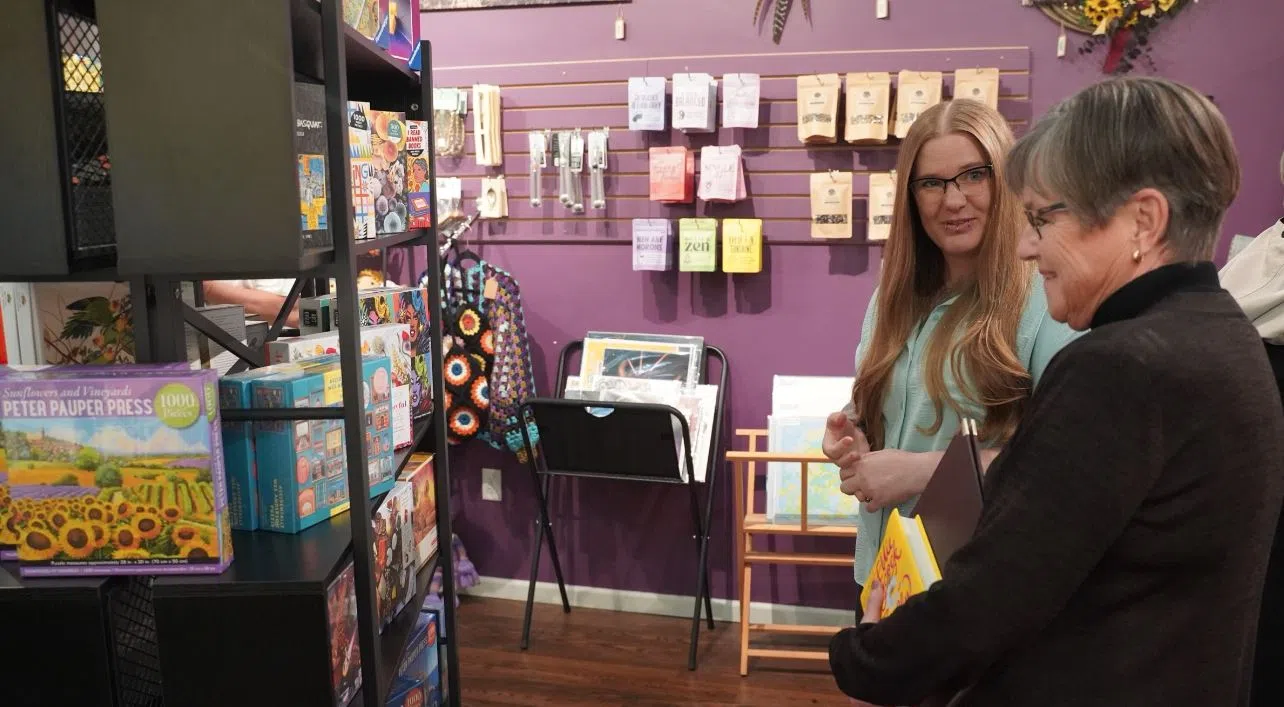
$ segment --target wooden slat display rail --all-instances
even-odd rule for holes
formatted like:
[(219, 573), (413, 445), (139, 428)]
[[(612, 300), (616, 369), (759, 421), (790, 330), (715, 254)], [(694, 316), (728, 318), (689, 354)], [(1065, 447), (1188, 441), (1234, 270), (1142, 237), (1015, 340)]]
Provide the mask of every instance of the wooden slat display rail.
[[(736, 529), (735, 542), (735, 566), (739, 568), (741, 579), (739, 587), (740, 628), (740, 675), (747, 675), (749, 657), (797, 660), (827, 660), (828, 652), (815, 650), (754, 648), (750, 644), (750, 632), (816, 636), (832, 635), (835, 631), (834, 626), (817, 626), (750, 623), (752, 568), (753, 564), (790, 564), (804, 566), (850, 567), (853, 560), (851, 554), (839, 555), (755, 550), (753, 544), (754, 535), (781, 535), (855, 538), (855, 527), (812, 524), (808, 521), (808, 478), (810, 465), (828, 463), (828, 459), (822, 455), (804, 455), (763, 451), (768, 431), (764, 429), (737, 429), (736, 436), (746, 439), (746, 451), (726, 451), (726, 458), (733, 466)], [(759, 473), (758, 464), (763, 463), (762, 474), (766, 473), (765, 464), (771, 462), (800, 463), (800, 521), (796, 523), (774, 523), (769, 521), (764, 513), (755, 513), (755, 481)]]
[[(632, 219), (701, 216), (720, 218), (763, 218), (765, 244), (815, 244), (809, 233), (809, 175), (815, 171), (844, 170), (853, 172), (855, 234), (851, 241), (819, 241), (827, 245), (867, 245), (861, 226), (867, 219), (868, 174), (894, 169), (898, 146), (894, 137), (886, 145), (858, 146), (844, 144), (809, 146), (799, 143), (796, 132), (795, 80), (799, 74), (889, 71), (895, 84), (900, 69), (944, 72), (945, 98), (952, 94), (954, 68), (996, 67), (1000, 70), (1000, 110), (1018, 132), (1032, 120), (1029, 47), (990, 47), (866, 50), (663, 57), (436, 68), (434, 72), (438, 85), (468, 87), (478, 82), (501, 86), (503, 167), (478, 167), (473, 152), (471, 115), (465, 122), (468, 134), (463, 158), (438, 158), (438, 175), (462, 177), (466, 202), (478, 196), (481, 177), (503, 174), (507, 181), (510, 217), (507, 224), (485, 224), (479, 229), (485, 239), (501, 242), (629, 241)], [(627, 131), (627, 79), (632, 76), (671, 76), (688, 71), (709, 73), (720, 80), (726, 73), (757, 72), (762, 79), (759, 129), (720, 129), (711, 134)], [(531, 130), (601, 129), (610, 128), (606, 208), (576, 215), (556, 201), (557, 170), (546, 169), (541, 177), (543, 202), (538, 208), (529, 204), (527, 132)], [(748, 199), (736, 204), (663, 205), (649, 201), (649, 147), (674, 145), (699, 146), (739, 144), (743, 149)]]

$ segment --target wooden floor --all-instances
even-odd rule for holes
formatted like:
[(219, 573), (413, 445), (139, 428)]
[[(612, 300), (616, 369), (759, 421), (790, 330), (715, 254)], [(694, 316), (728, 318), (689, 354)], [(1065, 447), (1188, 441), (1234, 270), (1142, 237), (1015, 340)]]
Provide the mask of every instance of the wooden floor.
[(566, 706), (675, 705), (826, 705), (841, 707), (850, 704), (837, 690), (824, 661), (751, 662), (748, 677), (738, 675), (738, 625), (721, 623), (712, 631), (702, 627), (698, 669), (691, 673), (686, 666), (690, 621), (676, 618), (576, 608), (566, 615), (556, 605), (536, 604), (529, 650), (519, 650), (524, 603), (464, 596), (457, 614), (463, 689), (462, 704), (468, 707)]

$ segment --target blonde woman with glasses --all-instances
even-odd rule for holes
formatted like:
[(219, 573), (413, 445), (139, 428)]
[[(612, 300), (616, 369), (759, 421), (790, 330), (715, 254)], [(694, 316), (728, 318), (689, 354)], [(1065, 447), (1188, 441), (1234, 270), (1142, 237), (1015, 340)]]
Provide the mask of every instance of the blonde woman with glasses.
[(951, 705), (1246, 707), (1249, 703), (1256, 628), (1268, 558), (1284, 492), (1284, 410), (1260, 336), (1232, 295), (1220, 286), (1212, 255), (1241, 178), (1235, 146), (1223, 117), (1204, 95), (1186, 86), (1158, 78), (1119, 78), (1092, 85), (1053, 108), (1007, 155), (1006, 180), (1020, 196), (1031, 223), (1021, 236), (1019, 255), (1042, 272), (1050, 316), (1083, 333), (1049, 363), (1012, 435), (985, 474), (985, 505), (973, 537), (942, 566), (942, 579), (879, 620), (885, 588), (872, 587), (862, 623), (837, 633), (830, 642), (830, 665), (840, 689), (851, 697), (882, 705), (919, 704), (930, 696), (958, 693)]
[(867, 308), (857, 351), (852, 404), (829, 417), (823, 452), (840, 467), (843, 492), (861, 500), (854, 563), (855, 582), (863, 583), (871, 570), (892, 507), (906, 515), (925, 486), (963, 416), (980, 420), (987, 464), (1013, 431), (1031, 391), (1051, 358), (1075, 334), (1066, 326), (1049, 319), (1041, 281), (1034, 268), (1017, 257), (1017, 243), (1024, 220), (1018, 198), (1003, 185), (1003, 161), (1014, 137), (1004, 117), (983, 103), (959, 99), (928, 108), (914, 123), (899, 150), (892, 233), (886, 245), (880, 283)]

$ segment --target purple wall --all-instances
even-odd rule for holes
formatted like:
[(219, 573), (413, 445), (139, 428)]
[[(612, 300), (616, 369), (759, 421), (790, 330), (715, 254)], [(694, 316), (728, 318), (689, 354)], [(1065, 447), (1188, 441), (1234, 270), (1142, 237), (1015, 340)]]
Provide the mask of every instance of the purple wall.
[[(788, 155), (769, 150), (759, 158), (761, 171), (792, 174), (802, 187), (785, 195), (764, 181), (745, 210), (766, 220), (767, 250), (762, 275), (635, 273), (630, 270), (627, 217), (667, 213), (643, 200), (613, 204), (612, 220), (587, 223), (540, 221), (525, 200), (524, 158), (508, 165), (513, 220), (480, 236), (482, 256), (514, 273), (521, 283), (542, 393), (548, 393), (561, 345), (591, 329), (701, 334), (727, 352), (733, 372), (728, 398), (729, 429), (766, 426), (772, 374), (848, 375), (866, 301), (876, 282), (879, 249), (850, 244), (831, 246), (806, 244), (796, 195), (806, 188), (803, 173), (847, 159), (839, 154), (798, 150)], [(813, 71), (913, 68), (947, 71), (962, 64), (923, 64), (911, 59), (932, 56), (958, 58), (974, 47), (1009, 48), (1024, 66), (1006, 67), (1004, 113), (1019, 127), (1052, 103), (1099, 77), (1100, 56), (1080, 57), (1055, 58), (1056, 26), (1016, 0), (973, 0), (949, 4), (933, 0), (893, 0), (890, 20), (875, 20), (870, 3), (812, 0), (814, 29), (796, 8), (779, 47), (750, 25), (750, 3), (639, 0), (625, 7), (629, 40), (613, 41), (612, 26), (618, 5), (423, 13), (423, 36), (433, 42), (438, 85), (474, 83), (582, 83), (571, 95), (575, 106), (624, 102), (596, 84), (619, 82), (648, 68), (656, 73), (756, 71), (766, 77)], [(1275, 31), (1284, 21), (1284, 4), (1202, 1), (1162, 33), (1156, 57), (1160, 72), (1211, 93), (1232, 124), (1243, 162), (1244, 186), (1228, 220), (1227, 233), (1255, 234), (1281, 213), (1278, 162), (1284, 139), (1277, 126), (1284, 98), (1266, 78), (1284, 59)], [(576, 584), (671, 593), (692, 593), (695, 563), (685, 493), (621, 483), (592, 481), (561, 484), (554, 494), (556, 534), (569, 582)], [(457, 527), (482, 575), (525, 577), (535, 512), (529, 473), (504, 456), (474, 444), (454, 456)], [(842, 569), (757, 570), (754, 599), (848, 608), (854, 603), (850, 573)], [(730, 537), (732, 527), (729, 474), (723, 472), (717, 491), (711, 563), (715, 596), (735, 596)], [(529, 108), (524, 117), (505, 111), (506, 152), (524, 149), (523, 120), (537, 113), (565, 109), (536, 103), (539, 93), (505, 89), (505, 107)], [(578, 108), (556, 118), (563, 128), (622, 125), (622, 110)], [(638, 173), (617, 176), (613, 192), (644, 193), (645, 157), (621, 153), (611, 170)], [(480, 500), (480, 467), (505, 468), (502, 503)], [(848, 169), (887, 168), (878, 150), (863, 148)], [(466, 158), (459, 165), (440, 163), (441, 172), (478, 176), (486, 172)], [(643, 139), (616, 131), (611, 144), (641, 151)], [(886, 67), (869, 66), (905, 49), (918, 50)], [(786, 123), (783, 107), (767, 107), (770, 123)], [(778, 126), (765, 128), (767, 144), (778, 143)], [(553, 578), (546, 560), (540, 578)], [(849, 54), (836, 67), (835, 51)], [(603, 64), (600, 59), (644, 60)], [(517, 75), (556, 77), (516, 80)]]

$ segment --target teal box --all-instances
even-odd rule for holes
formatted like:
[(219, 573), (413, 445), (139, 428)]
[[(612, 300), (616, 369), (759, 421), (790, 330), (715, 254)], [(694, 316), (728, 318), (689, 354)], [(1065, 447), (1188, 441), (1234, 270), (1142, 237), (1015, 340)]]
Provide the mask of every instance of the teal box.
[[(295, 533), (349, 509), (349, 498), (343, 421), (337, 419), (254, 422), (260, 529)], [(310, 407), (341, 407), (343, 403), (343, 382), (337, 354), (295, 363), (299, 368), (250, 381), (254, 407), (269, 408)], [(369, 492), (370, 497), (389, 491), (395, 482), (391, 417), (391, 364), (386, 356), (364, 356), (362, 384), (365, 413)]]
[[(229, 514), (233, 530), (259, 530), (259, 493), (257, 485), (257, 469), (253, 423), (223, 421), (222, 426), (225, 454), (225, 464), (229, 501)], [(219, 381), (219, 408), (252, 408), (251, 382), (268, 376), (305, 369), (298, 363), (281, 363), (222, 377)]]
[[(256, 474), (254, 435), (249, 422), (223, 422), (222, 429), (225, 451), (225, 472), (227, 479), (230, 520), (233, 530), (258, 530), (258, 494)], [(219, 380), (219, 408), (245, 408), (251, 405), (250, 385), (252, 378), (243, 374), (233, 377), (225, 377)], [(246, 373), (255, 374), (260, 371), (252, 371)]]

